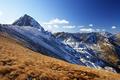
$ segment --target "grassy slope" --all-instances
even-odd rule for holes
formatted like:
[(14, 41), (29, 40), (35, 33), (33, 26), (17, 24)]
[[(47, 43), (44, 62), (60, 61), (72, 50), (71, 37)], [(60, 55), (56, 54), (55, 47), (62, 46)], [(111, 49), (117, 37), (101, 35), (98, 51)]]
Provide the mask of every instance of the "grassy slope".
[(13, 40), (9, 38), (4, 37), (0, 35), (0, 80), (120, 80), (120, 75), (112, 73), (113, 72), (109, 72), (102, 70), (97, 70), (89, 68), (76, 65), (70, 64), (66, 62), (42, 55), (38, 53), (32, 51), (22, 46)]

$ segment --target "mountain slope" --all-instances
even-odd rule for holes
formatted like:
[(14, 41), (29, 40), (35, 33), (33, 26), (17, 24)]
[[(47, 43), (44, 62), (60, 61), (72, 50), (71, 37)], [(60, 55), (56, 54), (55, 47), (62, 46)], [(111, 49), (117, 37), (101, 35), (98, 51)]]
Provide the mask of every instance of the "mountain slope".
[[(63, 43), (49, 32), (45, 31), (35, 19), (27, 15), (24, 15), (17, 20), (11, 25), (0, 25), (0, 32), (1, 32), (10, 36), (15, 39), (19, 42), (23, 44), (27, 47), (37, 52), (39, 52), (45, 55), (53, 57), (59, 59), (75, 64), (77, 64), (90, 67), (97, 68), (97, 69), (102, 68), (107, 68), (112, 71), (114, 72), (119, 71), (116, 66), (114, 66), (103, 60), (98, 57), (96, 57), (96, 52), (95, 52), (91, 49), (86, 47), (86, 45), (80, 43), (81, 48), (75, 48), (78, 49), (83, 49), (79, 52), (72, 47), (71, 45), (65, 44)], [(97, 37), (92, 34), (91, 35), (95, 37), (87, 37), (87, 35), (85, 35), (83, 36), (89, 38), (85, 40), (91, 44), (96, 43), (95, 40), (96, 38)], [(74, 38), (71, 37), (68, 41)], [(75, 38), (73, 41), (76, 40)]]
[(6, 34), (2, 34), (1, 36), (0, 34), (0, 79), (3, 80), (39, 80), (37, 79), (44, 80), (120, 80), (120, 75), (110, 72), (102, 70), (98, 70), (90, 68), (78, 66), (78, 65), (69, 64), (69, 63), (52, 58), (45, 56), (42, 55), (24, 47), (19, 44), (14, 40), (10, 37), (6, 36), (5, 38)]
[(76, 51), (81, 52), (87, 52), (91, 54), (92, 56), (96, 56), (97, 58), (101, 59), (106, 62), (110, 64), (111, 65), (116, 66), (118, 69), (119, 65), (118, 63), (120, 60), (120, 58), (118, 54), (119, 54), (118, 50), (120, 50), (119, 46), (116, 51), (116, 46), (114, 44), (117, 42), (115, 37), (112, 36), (115, 36), (110, 33), (106, 32), (97, 33), (99, 32), (85, 33), (68, 33), (62, 32), (60, 33), (56, 33), (54, 34), (56, 37), (57, 38), (62, 42), (69, 45), (75, 49)]
[(41, 27), (43, 29), (40, 25), (40, 24), (37, 25), (39, 26), (33, 25), (32, 24), (33, 22), (30, 21), (34, 21), (34, 23), (38, 23), (37, 21), (36, 21), (31, 17), (27, 15), (24, 15), (24, 16), (20, 18), (13, 23), (13, 25), (0, 25), (0, 32), (2, 32), (9, 35), (15, 39), (16, 39), (20, 42), (24, 44), (25, 46), (35, 51), (40, 52), (45, 55), (46, 55), (57, 58), (67, 61), (71, 63), (83, 65), (85, 65), (76, 57), (78, 56), (73, 56), (79, 54), (73, 49), (71, 47), (61, 43), (62, 42), (57, 41), (53, 35), (49, 32), (42, 30), (41, 31)]
[[(31, 17), (27, 15), (24, 15), (24, 16), (20, 18), (12, 24), (15, 24), (13, 25), (0, 25), (0, 32), (2, 32), (14, 38), (15, 39), (16, 39), (21, 43), (22, 43), (27, 47), (35, 51), (40, 52), (45, 55), (53, 57), (64, 60), (65, 61), (75, 64), (97, 68), (99, 68), (103, 66), (109, 66), (104, 62), (99, 59), (95, 58), (92, 59), (91, 57), (91, 60), (87, 59), (87, 55), (90, 56), (91, 56), (90, 54), (86, 53), (86, 55), (82, 54), (78, 52), (76, 52), (73, 48), (68, 45), (66, 45), (62, 43), (57, 39), (49, 32), (42, 30), (42, 32), (40, 28), (35, 28), (37, 27), (30, 24), (32, 24), (31, 22), (31, 18), (33, 22), (34, 20), (34, 23), (39, 23), (36, 21)], [(30, 23), (29, 24), (29, 25), (26, 24)], [(20, 26), (19, 24), (20, 22)], [(39, 27), (41, 27), (40, 25)]]

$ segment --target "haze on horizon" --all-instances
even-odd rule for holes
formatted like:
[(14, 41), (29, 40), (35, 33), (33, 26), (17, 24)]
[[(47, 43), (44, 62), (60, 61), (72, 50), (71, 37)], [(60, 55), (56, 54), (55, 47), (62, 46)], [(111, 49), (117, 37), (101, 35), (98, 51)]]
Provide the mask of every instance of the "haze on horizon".
[(120, 1), (118, 0), (18, 0), (0, 0), (0, 23), (5, 24), (10, 24), (14, 22), (17, 19), (25, 14), (27, 14), (31, 16), (37, 20), (46, 30), (53, 32), (62, 32), (60, 31), (69, 32), (91, 32), (98, 31), (96, 32), (102, 31), (106, 31), (114, 33), (116, 33), (120, 32)]

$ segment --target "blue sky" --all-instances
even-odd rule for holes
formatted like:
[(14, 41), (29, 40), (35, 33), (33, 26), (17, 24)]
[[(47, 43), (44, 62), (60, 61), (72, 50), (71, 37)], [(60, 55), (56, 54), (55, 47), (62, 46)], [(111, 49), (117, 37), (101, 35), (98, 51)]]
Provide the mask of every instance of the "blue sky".
[(83, 32), (102, 31), (107, 31), (115, 33), (120, 32), (120, 0), (0, 0), (0, 23), (11, 23), (15, 21), (16, 19), (25, 14), (28, 14), (36, 19), (46, 30), (54, 32), (66, 31), (69, 32)]

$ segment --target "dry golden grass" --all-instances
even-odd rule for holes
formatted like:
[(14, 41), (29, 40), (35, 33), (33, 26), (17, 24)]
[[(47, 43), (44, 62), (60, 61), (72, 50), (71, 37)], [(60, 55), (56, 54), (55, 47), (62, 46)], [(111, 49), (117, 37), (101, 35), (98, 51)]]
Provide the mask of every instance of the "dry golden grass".
[(116, 44), (120, 45), (120, 33), (118, 33), (117, 35), (116, 33), (117, 40)]
[[(101, 54), (103, 55), (102, 59), (106, 61), (115, 65), (116, 65), (119, 60), (119, 58), (112, 46), (108, 45), (103, 45), (108, 43), (104, 42), (100, 42), (100, 47), (103, 52)], [(106, 58), (106, 56), (107, 56), (107, 57)]]
[(22, 46), (16, 42), (16, 41), (9, 38), (4, 37), (0, 35), (0, 80), (120, 80), (120, 75), (110, 72), (102, 70), (98, 70), (81, 66), (71, 64), (57, 59), (42, 55), (38, 53), (32, 51)]

